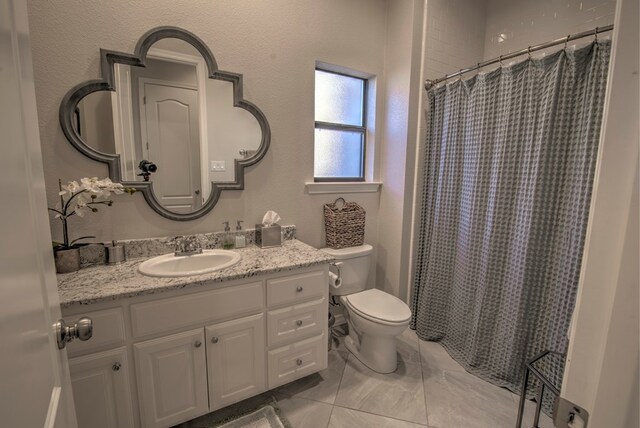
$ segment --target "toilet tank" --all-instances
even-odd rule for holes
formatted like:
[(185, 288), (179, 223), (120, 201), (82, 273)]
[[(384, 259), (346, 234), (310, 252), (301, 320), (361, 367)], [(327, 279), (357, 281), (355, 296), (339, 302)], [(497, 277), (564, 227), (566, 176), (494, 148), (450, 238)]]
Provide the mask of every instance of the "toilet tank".
[(340, 273), (342, 282), (339, 288), (330, 287), (330, 293), (337, 296), (350, 294), (365, 290), (369, 272), (373, 247), (368, 244), (364, 245), (339, 249), (325, 248), (321, 250), (336, 258), (336, 263), (340, 265)]

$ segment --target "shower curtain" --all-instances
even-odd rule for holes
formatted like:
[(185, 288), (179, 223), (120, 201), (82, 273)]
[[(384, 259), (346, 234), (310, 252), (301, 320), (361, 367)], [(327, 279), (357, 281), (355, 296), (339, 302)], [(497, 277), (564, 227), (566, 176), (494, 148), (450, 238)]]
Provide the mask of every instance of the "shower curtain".
[[(439, 342), (468, 371), (494, 383), (519, 392), (525, 361), (546, 349), (565, 353), (568, 341), (567, 334), (575, 300), (587, 223), (602, 116), (611, 42), (602, 39), (578, 50), (562, 50), (541, 59), (531, 59), (462, 81), (431, 89), (428, 93), (427, 130), (417, 242), (416, 266), (412, 302), (413, 316), (412, 325), (421, 339)], [(563, 359), (556, 359), (544, 368), (558, 386), (562, 381)]]

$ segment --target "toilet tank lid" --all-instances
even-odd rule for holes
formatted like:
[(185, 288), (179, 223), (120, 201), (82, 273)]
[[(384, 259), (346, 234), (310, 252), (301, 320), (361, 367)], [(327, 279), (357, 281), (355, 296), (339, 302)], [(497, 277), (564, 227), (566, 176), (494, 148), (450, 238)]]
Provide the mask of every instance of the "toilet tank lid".
[(368, 244), (364, 244), (364, 245), (339, 249), (327, 248), (322, 248), (322, 251), (326, 252), (332, 256), (336, 259), (340, 260), (369, 255), (373, 252), (373, 247)]
[(411, 310), (403, 301), (398, 298), (379, 289), (371, 289), (345, 296), (349, 305), (358, 312), (374, 318), (389, 322), (405, 322), (409, 320), (411, 316)]

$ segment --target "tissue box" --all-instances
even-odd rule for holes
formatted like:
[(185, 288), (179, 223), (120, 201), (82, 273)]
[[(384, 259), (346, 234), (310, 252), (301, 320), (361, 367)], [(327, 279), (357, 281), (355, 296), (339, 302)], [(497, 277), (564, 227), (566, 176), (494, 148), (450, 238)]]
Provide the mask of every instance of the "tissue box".
[(282, 242), (281, 233), (281, 226), (278, 224), (274, 224), (270, 226), (264, 226), (261, 224), (255, 224), (255, 239), (256, 245), (262, 248), (266, 248), (275, 247), (281, 246)]

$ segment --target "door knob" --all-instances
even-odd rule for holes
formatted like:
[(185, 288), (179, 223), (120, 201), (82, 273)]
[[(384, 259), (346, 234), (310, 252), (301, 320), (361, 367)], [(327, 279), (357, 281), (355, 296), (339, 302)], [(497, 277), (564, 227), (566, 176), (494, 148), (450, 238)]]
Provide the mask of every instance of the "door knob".
[(218, 337), (212, 337), (211, 342), (215, 344), (216, 342), (217, 344), (219, 340)]
[(303, 362), (302, 359), (297, 359), (296, 362), (297, 365), (300, 366), (304, 363)]
[(303, 322), (302, 320), (297, 320), (296, 323), (297, 326), (302, 326)]
[(199, 190), (195, 190), (195, 194), (198, 195), (200, 194), (200, 190), (198, 189)]
[(297, 286), (296, 290), (297, 292), (301, 292), (303, 291), (303, 287), (301, 286)]
[(72, 325), (67, 325), (63, 319), (60, 319), (55, 325), (57, 345), (59, 349), (65, 349), (66, 344), (76, 339), (83, 341), (89, 340), (92, 336), (93, 327), (91, 318), (85, 317), (81, 317), (77, 322)]
[(195, 342), (194, 345), (197, 348), (201, 347), (202, 344), (201, 341), (200, 342), (199, 340)]
[(119, 371), (121, 367), (121, 364), (118, 362), (117, 362), (112, 365), (112, 370), (115, 371)]

